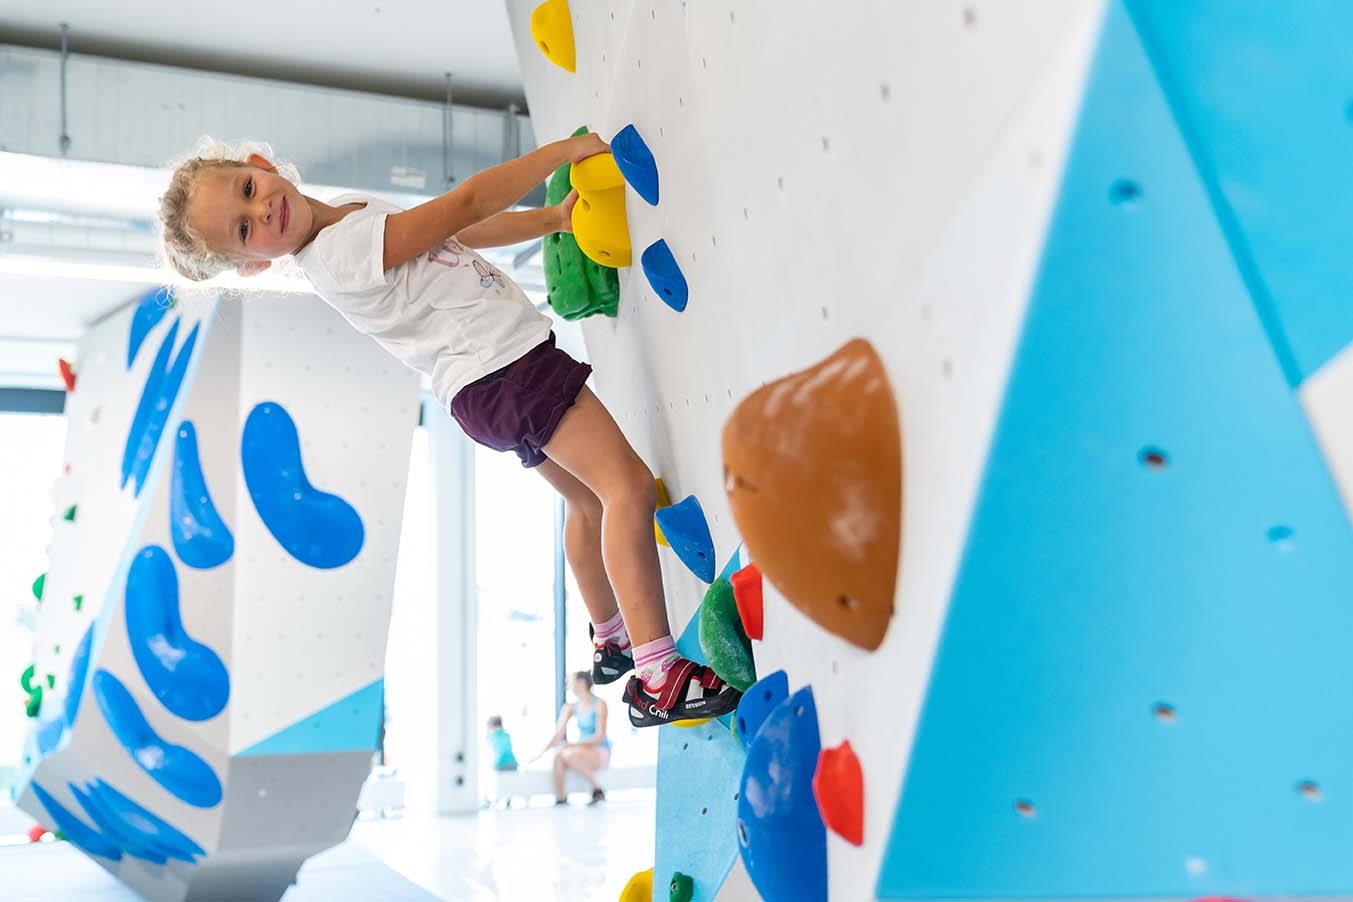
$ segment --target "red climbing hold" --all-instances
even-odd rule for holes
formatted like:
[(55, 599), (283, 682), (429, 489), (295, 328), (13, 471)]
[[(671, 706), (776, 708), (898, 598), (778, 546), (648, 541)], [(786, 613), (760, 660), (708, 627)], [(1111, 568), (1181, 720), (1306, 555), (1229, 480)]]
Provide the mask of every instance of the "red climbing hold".
[(49, 832), (46, 828), (39, 824), (34, 824), (27, 833), (28, 840), (32, 843), (40, 842), (43, 836)]
[(74, 392), (76, 383), (76, 376), (71, 364), (63, 358), (59, 360), (59, 370), (67, 392)]
[(816, 770), (813, 779), (813, 789), (823, 821), (829, 828), (854, 845), (861, 846), (863, 842), (863, 777), (860, 764), (847, 739), (834, 748), (824, 748), (820, 751)]
[(737, 609), (745, 632), (750, 639), (762, 640), (764, 623), (763, 608), (763, 589), (761, 572), (755, 563), (751, 563), (729, 577), (733, 587)]

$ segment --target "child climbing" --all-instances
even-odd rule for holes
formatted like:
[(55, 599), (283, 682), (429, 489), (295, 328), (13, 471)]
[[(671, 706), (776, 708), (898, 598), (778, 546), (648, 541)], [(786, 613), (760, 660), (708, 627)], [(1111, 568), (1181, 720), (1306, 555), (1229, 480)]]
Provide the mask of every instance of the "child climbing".
[(624, 692), (631, 721), (638, 727), (721, 715), (734, 709), (741, 695), (707, 668), (679, 656), (670, 632), (653, 533), (654, 479), (601, 402), (585, 384), (592, 369), (556, 348), (551, 327), (516, 284), (481, 258), (473, 249), (509, 245), (571, 229), (572, 193), (560, 204), (539, 210), (504, 212), (558, 167), (609, 150), (595, 133), (554, 142), (467, 178), (451, 191), (407, 211), (369, 195), (346, 194), (325, 203), (300, 193), (294, 168), (285, 177), (266, 156), (205, 143), (198, 154), (177, 167), (159, 206), (166, 259), (182, 276), (199, 282), (231, 270), (248, 277), (266, 270), (279, 258), (291, 257), (323, 299), (402, 362), (429, 377), (437, 398), (472, 439), (495, 450), (516, 452), (524, 467), (536, 469), (566, 500), (565, 550), (589, 611), (594, 648), (593, 678), (607, 684), (636, 669)]

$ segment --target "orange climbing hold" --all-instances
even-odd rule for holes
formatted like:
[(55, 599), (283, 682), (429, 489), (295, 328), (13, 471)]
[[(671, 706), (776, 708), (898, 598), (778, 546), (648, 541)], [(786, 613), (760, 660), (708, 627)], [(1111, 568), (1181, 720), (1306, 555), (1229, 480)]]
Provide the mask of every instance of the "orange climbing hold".
[(761, 571), (754, 562), (733, 574), (730, 579), (734, 592), (736, 605), (746, 635), (751, 639), (762, 640), (764, 623), (763, 610), (763, 588)]
[(63, 358), (59, 358), (58, 368), (67, 392), (74, 392), (76, 384), (76, 376), (71, 364)]
[(817, 365), (761, 387), (739, 403), (724, 428), (722, 444), (726, 488), (732, 512), (750, 554), (765, 576), (787, 599), (825, 629), (870, 652), (880, 646), (892, 616), (899, 549), (902, 482), (901, 442), (897, 406), (884, 366), (869, 341), (855, 338)]
[(837, 747), (821, 749), (813, 779), (813, 791), (825, 825), (855, 846), (863, 845), (863, 817), (864, 801), (862, 768), (849, 742), (845, 740)]

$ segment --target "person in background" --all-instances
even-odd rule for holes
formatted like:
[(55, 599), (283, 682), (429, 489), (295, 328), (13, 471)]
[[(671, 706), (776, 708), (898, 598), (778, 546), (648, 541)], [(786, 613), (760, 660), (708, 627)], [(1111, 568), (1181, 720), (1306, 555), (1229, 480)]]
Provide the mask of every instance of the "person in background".
[(511, 737), (504, 728), (501, 716), (494, 715), (488, 718), (487, 725), (487, 740), (493, 752), (493, 770), (498, 771), (516, 771), (519, 767), (513, 751)]
[[(567, 771), (572, 770), (584, 778), (592, 787), (590, 806), (605, 801), (605, 792), (596, 778), (596, 773), (609, 765), (611, 745), (607, 735), (607, 723), (608, 711), (606, 702), (594, 695), (592, 675), (586, 671), (578, 671), (573, 677), (572, 688), (576, 700), (561, 707), (556, 730), (544, 747), (531, 761), (537, 760), (552, 748), (559, 746), (554, 759), (553, 769), (557, 805), (567, 804), (565, 785)], [(566, 742), (567, 726), (570, 719), (575, 719), (578, 725), (579, 741)]]

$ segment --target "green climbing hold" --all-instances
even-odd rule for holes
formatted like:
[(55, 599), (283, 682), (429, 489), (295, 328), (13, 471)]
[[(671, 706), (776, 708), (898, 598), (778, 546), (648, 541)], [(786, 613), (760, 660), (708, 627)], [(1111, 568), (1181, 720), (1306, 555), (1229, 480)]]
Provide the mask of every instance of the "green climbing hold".
[[(574, 320), (600, 313), (613, 317), (617, 314), (619, 299), (618, 273), (615, 269), (598, 265), (584, 254), (571, 233), (560, 232), (545, 236), (543, 241), (545, 274), (548, 300), (552, 308), (565, 320)], [(566, 163), (557, 169), (547, 184), (547, 204), (556, 205), (564, 201), (572, 189), (570, 164)], [(589, 130), (583, 125), (574, 135), (586, 134)]]
[(35, 675), (36, 669), (35, 664), (30, 664), (23, 672), (21, 676), (20, 684), (24, 692), (28, 694), (32, 694), (34, 687), (31, 681)]
[(674, 872), (669, 887), (669, 902), (691, 902), (694, 896), (694, 886), (692, 877), (679, 872)]
[(66, 841), (67, 838), (63, 831), (57, 830), (53, 835), (55, 841)]
[(738, 613), (733, 588), (727, 579), (718, 578), (711, 585), (700, 608), (699, 633), (700, 645), (709, 664), (718, 676), (740, 691), (744, 691), (757, 680), (750, 641), (745, 632)]
[(29, 718), (37, 718), (41, 707), (43, 692), (42, 685), (32, 687), (25, 708), (26, 713)]
[(82, 608), (84, 597), (82, 594), (78, 594), (73, 597), (74, 603), (75, 612), (79, 612)]
[(39, 602), (42, 600), (46, 574), (44, 572), (36, 579), (32, 585), (32, 593)]
[(76, 520), (77, 505), (71, 505), (66, 511), (63, 516), (64, 521), (73, 522)]
[(46, 681), (48, 689), (54, 689), (55, 681), (55, 675), (50, 673), (46, 675)]
[(57, 642), (53, 647), (54, 654), (59, 655), (61, 650), (61, 645)]

